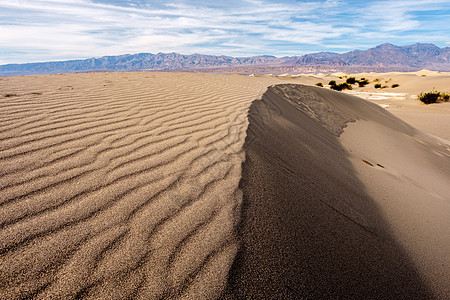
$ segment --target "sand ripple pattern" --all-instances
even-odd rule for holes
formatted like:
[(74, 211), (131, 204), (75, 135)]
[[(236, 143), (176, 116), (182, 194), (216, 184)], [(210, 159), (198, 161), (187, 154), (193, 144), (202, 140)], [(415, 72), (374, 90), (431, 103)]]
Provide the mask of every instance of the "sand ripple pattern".
[(249, 105), (263, 93), (268, 84), (267, 79), (205, 74), (151, 73), (100, 73), (4, 78), (0, 79), (0, 299), (69, 299), (73, 298), (102, 299), (216, 298), (223, 288), (238, 246), (234, 233), (242, 197), (238, 186), (244, 154), (242, 148), (248, 123), (247, 114)]

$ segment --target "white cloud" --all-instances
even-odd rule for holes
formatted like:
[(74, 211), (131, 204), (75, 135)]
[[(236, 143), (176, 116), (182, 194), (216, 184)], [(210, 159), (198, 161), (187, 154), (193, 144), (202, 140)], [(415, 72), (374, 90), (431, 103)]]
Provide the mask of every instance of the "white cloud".
[(4, 62), (17, 62), (53, 60), (142, 52), (169, 52), (244, 55), (262, 54), (291, 55), (320, 50), (324, 48), (347, 50), (343, 45), (371, 45), (375, 43), (396, 40), (405, 41), (409, 38), (429, 40), (431, 36), (449, 39), (449, 35), (412, 33), (404, 34), (404, 32), (424, 28), (424, 23), (417, 19), (414, 13), (421, 10), (425, 11), (444, 7), (445, 0), (384, 1), (367, 3), (354, 8), (344, 1), (330, 0), (303, 2), (290, 1), (285, 3), (259, 0), (231, 1), (232, 5), (211, 6), (205, 1), (200, 4), (193, 1), (181, 1), (156, 7), (128, 1), (126, 7), (83, 0), (2, 0), (0, 4), (0, 51)]

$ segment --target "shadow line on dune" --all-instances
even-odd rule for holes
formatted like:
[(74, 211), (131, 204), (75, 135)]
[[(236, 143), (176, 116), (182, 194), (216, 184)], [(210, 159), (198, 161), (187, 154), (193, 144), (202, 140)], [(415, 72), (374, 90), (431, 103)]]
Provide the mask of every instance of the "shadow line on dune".
[[(240, 184), (244, 197), (241, 222), (237, 230), (243, 243), (229, 274), (228, 287), (222, 295), (222, 299), (322, 299), (326, 298), (381, 299), (430, 299), (432, 295), (411, 260), (393, 236), (374, 200), (367, 193), (363, 184), (356, 176), (347, 154), (338, 139), (347, 123), (374, 115), (386, 122), (398, 122), (374, 105), (353, 97), (319, 88), (296, 85), (278, 85), (270, 87), (260, 100), (254, 101), (249, 110), (249, 124), (244, 146), (246, 159), (242, 166), (242, 178)], [(415, 130), (403, 123), (398, 123), (399, 129), (409, 133)]]

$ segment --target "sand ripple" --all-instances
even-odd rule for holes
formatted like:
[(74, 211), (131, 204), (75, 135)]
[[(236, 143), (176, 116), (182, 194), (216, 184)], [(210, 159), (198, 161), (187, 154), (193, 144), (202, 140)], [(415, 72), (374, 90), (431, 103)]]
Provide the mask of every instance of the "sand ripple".
[(247, 112), (250, 103), (263, 93), (268, 83), (265, 79), (205, 74), (123, 73), (103, 73), (4, 78), (0, 83), (1, 90), (16, 95), (12, 97), (0, 97), (0, 225), (0, 299), (13, 299), (29, 297), (40, 299), (96, 298), (113, 299), (133, 297), (143, 299), (172, 298), (213, 298), (218, 296), (225, 284), (228, 272), (238, 248), (234, 231), (242, 198), (238, 185), (244, 156), (242, 148), (248, 123)]

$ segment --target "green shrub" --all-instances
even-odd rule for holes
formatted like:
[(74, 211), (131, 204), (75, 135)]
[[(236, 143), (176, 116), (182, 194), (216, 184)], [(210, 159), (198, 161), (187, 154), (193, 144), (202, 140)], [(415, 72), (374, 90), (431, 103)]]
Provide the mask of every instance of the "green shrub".
[(433, 91), (425, 93), (420, 93), (418, 96), (419, 100), (424, 103), (427, 104), (429, 104), (441, 102), (448, 102), (450, 99), (450, 94), (440, 92), (436, 91)]
[(421, 93), (418, 96), (419, 100), (426, 104), (437, 103), (439, 99), (440, 95), (440, 92), (432, 91), (433, 92)]
[(339, 85), (343, 87), (343, 89), (345, 89), (352, 90), (352, 86), (350, 84), (346, 83), (343, 83)]
[(357, 82), (359, 86), (359, 87), (363, 87), (369, 83), (369, 80), (365, 78), (361, 78), (361, 79), (357, 81)]
[(399, 87), (399, 84), (392, 84), (392, 86), (390, 87), (394, 88)]
[(334, 80), (330, 81), (328, 84), (331, 86), (335, 86), (336, 85), (336, 81)]
[(342, 83), (338, 85), (330, 85), (330, 88), (334, 90), (341, 91), (346, 89), (351, 90), (352, 90), (352, 86), (349, 84), (345, 82), (346, 83)]
[(374, 88), (381, 88), (382, 87), (380, 83), (378, 83), (374, 85)]
[(343, 88), (339, 85), (331, 85), (330, 88), (331, 89), (338, 91), (341, 91), (342, 89)]
[(316, 86), (323, 87), (323, 84), (320, 82), (319, 82), (315, 84)]
[(355, 84), (356, 82), (356, 78), (354, 77), (350, 77), (346, 79), (346, 83), (351, 84)]

